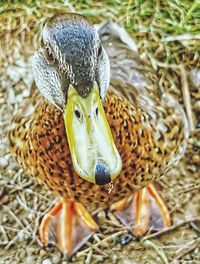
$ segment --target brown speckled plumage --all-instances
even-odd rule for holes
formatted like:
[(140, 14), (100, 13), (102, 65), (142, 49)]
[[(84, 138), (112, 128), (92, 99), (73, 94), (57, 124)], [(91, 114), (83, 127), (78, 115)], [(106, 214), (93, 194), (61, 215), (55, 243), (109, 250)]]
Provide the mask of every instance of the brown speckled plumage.
[[(188, 135), (188, 130), (186, 118), (181, 107), (176, 100), (163, 93), (161, 97), (157, 84), (158, 82), (154, 71), (143, 65), (137, 54), (130, 50), (130, 48), (119, 39), (115, 42), (115, 38), (112, 39), (112, 33), (100, 32), (103, 44), (110, 57), (111, 63), (111, 85), (104, 102), (104, 108), (116, 145), (121, 157), (123, 166), (120, 175), (116, 177), (113, 183), (113, 190), (108, 194), (108, 185), (99, 186), (86, 181), (77, 175), (74, 171), (68, 147), (62, 112), (47, 101), (39, 92), (35, 92), (34, 96), (26, 100), (23, 107), (17, 115), (13, 119), (11, 131), (9, 135), (12, 149), (17, 159), (23, 166), (26, 171), (34, 177), (48, 185), (53, 190), (60, 193), (63, 197), (69, 197), (81, 202), (86, 206), (92, 209), (98, 206), (106, 207), (117, 201), (132, 194), (135, 189), (140, 188), (146, 185), (162, 175), (181, 157), (184, 152)], [(112, 43), (112, 46), (107, 44), (108, 42)]]
[[(58, 109), (50, 104), (38, 93), (32, 101), (38, 101), (35, 110), (31, 116), (23, 117), (17, 116), (13, 121), (18, 123), (15, 128), (10, 134), (12, 145), (18, 160), (23, 166), (28, 173), (47, 184), (52, 190), (57, 191), (63, 196), (69, 197), (81, 202), (86, 205), (94, 203), (94, 206), (107, 206), (119, 200), (132, 194), (135, 188), (139, 188), (147, 184), (157, 177), (161, 176), (180, 155), (180, 148), (184, 140), (184, 129), (182, 119), (177, 110), (172, 107), (163, 111), (161, 118), (152, 119), (148, 113), (132, 105), (128, 101), (120, 99), (115, 93), (109, 93), (105, 99), (104, 106), (114, 139), (122, 160), (123, 166), (122, 171), (119, 176), (115, 179), (113, 191), (108, 195), (108, 185), (102, 186), (95, 185), (84, 180), (75, 173), (69, 152), (62, 114)], [(158, 120), (166, 127), (168, 131), (164, 132), (158, 130)]]

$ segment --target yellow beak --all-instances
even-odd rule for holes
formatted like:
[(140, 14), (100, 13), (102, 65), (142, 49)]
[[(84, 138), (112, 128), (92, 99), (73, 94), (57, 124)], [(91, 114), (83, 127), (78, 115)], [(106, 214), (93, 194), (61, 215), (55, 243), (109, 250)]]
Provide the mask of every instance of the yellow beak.
[(122, 165), (121, 159), (114, 142), (103, 108), (99, 94), (99, 90), (97, 86), (94, 87), (88, 97), (84, 98), (80, 97), (75, 89), (71, 84), (68, 91), (68, 99), (65, 110), (64, 117), (65, 127), (74, 168), (77, 174), (84, 179), (90, 182), (102, 185), (110, 182), (120, 173)]

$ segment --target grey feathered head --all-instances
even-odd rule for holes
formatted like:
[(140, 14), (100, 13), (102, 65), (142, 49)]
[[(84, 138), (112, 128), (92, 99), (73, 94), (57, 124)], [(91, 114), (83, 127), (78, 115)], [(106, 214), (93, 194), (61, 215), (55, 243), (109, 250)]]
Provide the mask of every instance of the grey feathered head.
[(63, 14), (54, 16), (46, 22), (41, 35), (41, 45), (39, 49), (33, 56), (33, 75), (37, 86), (41, 93), (52, 103), (62, 111), (64, 111), (64, 108), (67, 102), (67, 93), (69, 85), (72, 84), (80, 96), (87, 97), (90, 93), (96, 81), (98, 85), (101, 99), (104, 99), (110, 80), (110, 68), (108, 56), (101, 45), (99, 35), (92, 25), (82, 16), (75, 14)]

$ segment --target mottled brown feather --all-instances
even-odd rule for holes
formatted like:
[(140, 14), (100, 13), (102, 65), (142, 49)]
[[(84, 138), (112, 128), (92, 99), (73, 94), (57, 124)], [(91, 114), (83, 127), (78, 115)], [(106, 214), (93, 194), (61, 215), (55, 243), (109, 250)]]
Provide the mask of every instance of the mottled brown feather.
[[(54, 191), (59, 192), (62, 196), (72, 198), (94, 208), (98, 206), (107, 206), (119, 200), (132, 194), (135, 189), (146, 185), (166, 172), (170, 167), (182, 154), (183, 143), (185, 140), (184, 129), (182, 117), (176, 108), (162, 109), (162, 117), (154, 119), (140, 108), (130, 104), (126, 99), (120, 99), (116, 93), (109, 92), (104, 103), (104, 107), (117, 148), (121, 156), (123, 165), (121, 174), (114, 181), (114, 187), (112, 192), (108, 194), (108, 185), (102, 186), (95, 185), (84, 180), (75, 173), (69, 151), (64, 125), (62, 113), (54, 106), (49, 103), (38, 92), (32, 101), (40, 102), (35, 106), (34, 112), (29, 116), (21, 118), (19, 115), (14, 118), (15, 127), (10, 133), (10, 139), (13, 151), (25, 170), (34, 177), (43, 182)], [(156, 127), (160, 122), (167, 127), (167, 132), (162, 132)], [(171, 111), (170, 116), (167, 111)], [(30, 104), (30, 100), (26, 103)]]
[[(110, 56), (111, 64), (111, 86), (103, 104), (108, 121), (118, 150), (122, 159), (122, 171), (118, 177), (114, 180), (112, 192), (108, 192), (108, 185), (103, 186), (99, 186), (86, 181), (77, 175), (74, 171), (69, 151), (64, 125), (62, 113), (54, 106), (47, 101), (40, 93), (36, 91), (32, 98), (28, 98), (19, 112), (14, 118), (9, 136), (12, 150), (18, 160), (27, 172), (37, 179), (43, 182), (50, 188), (65, 197), (69, 197), (84, 204), (89, 209), (93, 209), (99, 206), (105, 207), (123, 198), (131, 195), (133, 191), (146, 185), (166, 173), (171, 167), (183, 154), (185, 149), (188, 136), (188, 126), (186, 118), (182, 109), (176, 100), (164, 93), (160, 94), (156, 73), (142, 62), (138, 55), (134, 53), (118, 38), (116, 43), (113, 39), (105, 40), (102, 32), (101, 37), (105, 48)], [(106, 44), (112, 40), (112, 49)]]

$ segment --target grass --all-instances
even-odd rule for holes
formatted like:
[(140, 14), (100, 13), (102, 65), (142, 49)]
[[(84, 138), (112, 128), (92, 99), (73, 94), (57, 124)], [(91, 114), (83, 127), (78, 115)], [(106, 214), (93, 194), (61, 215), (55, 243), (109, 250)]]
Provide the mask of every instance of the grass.
[(38, 0), (36, 1), (3, 1), (0, 5), (0, 22), (2, 26), (0, 37), (5, 39), (10, 33), (10, 44), (6, 50), (14, 50), (10, 47), (15, 46), (15, 39), (20, 40), (23, 52), (24, 51), (23, 42), (31, 42), (33, 38), (37, 43), (35, 33), (39, 32), (46, 18), (51, 16), (56, 12), (77, 12), (89, 18), (92, 22), (97, 23), (110, 18), (126, 28), (129, 33), (138, 41), (142, 51), (144, 50), (151, 54), (155, 55), (155, 59), (169, 63), (182, 63), (190, 67), (199, 65), (200, 37), (200, 1), (180, 0), (163, 1), (155, 0), (148, 0), (144, 1), (140, 0), (131, 0), (123, 1), (119, 0), (99, 1), (93, 1), (89, 0), (83, 1), (58, 1)]

